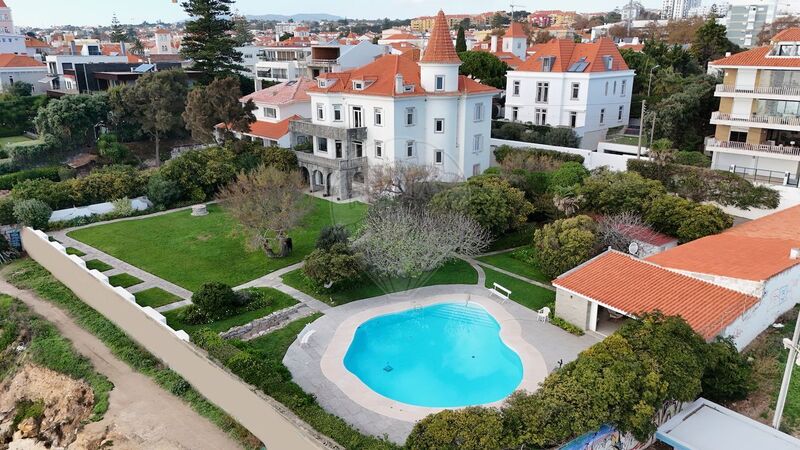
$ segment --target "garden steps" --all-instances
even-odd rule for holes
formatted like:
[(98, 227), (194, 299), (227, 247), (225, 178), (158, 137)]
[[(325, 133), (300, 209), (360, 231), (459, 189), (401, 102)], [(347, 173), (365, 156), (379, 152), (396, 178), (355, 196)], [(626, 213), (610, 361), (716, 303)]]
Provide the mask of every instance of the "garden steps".
[(188, 306), (192, 304), (191, 300), (185, 300), (176, 302), (157, 308), (156, 309), (157, 312), (162, 313)]

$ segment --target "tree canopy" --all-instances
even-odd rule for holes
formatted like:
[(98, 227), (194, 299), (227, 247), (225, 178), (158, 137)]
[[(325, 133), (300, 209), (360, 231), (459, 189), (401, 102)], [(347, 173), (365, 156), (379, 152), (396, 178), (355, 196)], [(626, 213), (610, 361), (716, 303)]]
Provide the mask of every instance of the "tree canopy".
[(35, 119), (36, 127), (40, 135), (50, 135), (62, 146), (73, 148), (89, 143), (94, 137), (93, 132), (95, 127), (106, 119), (108, 111), (107, 94), (84, 94), (82, 95), (70, 95), (48, 103), (46, 107), (39, 109)]
[(690, 50), (697, 60), (701, 67), (706, 67), (709, 61), (723, 57), (726, 52), (735, 50), (736, 46), (727, 38), (725, 26), (718, 24), (714, 18), (709, 18), (698, 30), (694, 37)]
[(221, 124), (226, 133), (233, 131), (245, 132), (249, 130), (250, 124), (256, 120), (252, 111), (256, 108), (252, 100), (248, 100), (244, 105), (239, 101), (239, 78), (228, 77), (216, 79), (206, 86), (195, 87), (188, 95), (185, 109), (182, 116), (188, 130), (190, 130), (194, 139), (203, 142), (214, 142), (214, 127)]
[(508, 65), (489, 52), (477, 51), (466, 51), (459, 53), (462, 63), (459, 69), (460, 74), (468, 76), (485, 84), (501, 89), (506, 89), (506, 73), (509, 69)]
[(241, 65), (243, 60), (241, 54), (235, 48), (236, 42), (232, 34), (234, 27), (230, 7), (234, 0), (185, 0), (181, 5), (190, 18), (186, 23), (185, 28), (186, 33), (181, 43), (181, 52), (183, 56), (193, 61), (193, 68), (203, 73), (202, 83), (208, 83), (214, 78), (231, 76), (246, 69)]

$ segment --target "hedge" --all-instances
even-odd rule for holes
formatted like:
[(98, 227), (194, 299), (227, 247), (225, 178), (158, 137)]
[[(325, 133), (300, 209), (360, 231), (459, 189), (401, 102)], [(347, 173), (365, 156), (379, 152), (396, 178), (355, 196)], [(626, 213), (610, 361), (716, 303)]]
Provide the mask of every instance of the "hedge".
[(8, 190), (12, 189), (14, 185), (21, 181), (31, 179), (48, 179), (54, 181), (59, 181), (59, 167), (55, 166), (46, 166), (48, 167), (35, 168), (7, 174), (5, 175), (0, 175), (0, 190)]
[(523, 152), (538, 157), (546, 156), (558, 160), (565, 162), (577, 162), (583, 164), (584, 160), (584, 157), (580, 155), (552, 150), (534, 148), (518, 147), (512, 147), (508, 145), (498, 146), (494, 151), (495, 158), (499, 164), (510, 154), (518, 152)]

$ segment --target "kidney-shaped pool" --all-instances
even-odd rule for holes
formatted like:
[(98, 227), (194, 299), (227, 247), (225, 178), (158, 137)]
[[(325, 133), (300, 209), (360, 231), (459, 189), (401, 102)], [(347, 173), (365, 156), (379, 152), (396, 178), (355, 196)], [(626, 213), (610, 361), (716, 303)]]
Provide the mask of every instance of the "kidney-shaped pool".
[(372, 318), (359, 326), (344, 358), (345, 367), (375, 392), (402, 403), (427, 407), (457, 407), (490, 403), (501, 400), (513, 392), (522, 381), (523, 367), (519, 356), (501, 340), (499, 323), (482, 307), (473, 303), (440, 303)]

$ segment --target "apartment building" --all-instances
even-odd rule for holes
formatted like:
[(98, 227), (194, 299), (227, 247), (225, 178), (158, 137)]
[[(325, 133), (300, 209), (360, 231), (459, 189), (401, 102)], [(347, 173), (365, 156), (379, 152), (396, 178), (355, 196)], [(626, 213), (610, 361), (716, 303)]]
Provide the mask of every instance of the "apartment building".
[(749, 3), (732, 5), (729, 9), (726, 16), (725, 21), (727, 31), (726, 35), (731, 42), (745, 48), (750, 48), (756, 45), (758, 36), (764, 27), (770, 24), (775, 20), (778, 4), (778, 0), (754, 0)]
[(628, 125), (634, 71), (629, 69), (613, 41), (606, 37), (592, 43), (577, 43), (573, 41), (557, 39), (532, 47), (532, 53), (522, 65), (507, 74), (505, 118), (510, 121), (552, 126), (572, 127), (581, 139), (581, 148), (596, 148), (597, 143), (604, 138), (609, 128)]
[(701, 6), (702, 2), (701, 0), (663, 0), (661, 14), (661, 18), (664, 19), (678, 20), (688, 18), (691, 10), (695, 9)]
[(489, 151), (491, 100), (500, 91), (458, 74), (461, 63), (450, 36), (448, 22), (444, 14), (440, 11), (424, 54), (418, 63), (402, 55), (385, 55), (371, 63), (353, 70), (320, 75), (315, 86), (308, 91), (311, 98), (312, 116), (311, 121), (293, 121), (290, 125), (294, 144), (301, 138), (311, 140), (313, 148), (307, 152), (297, 151), (300, 166), (312, 190), (343, 199), (352, 198), (355, 184), (363, 182), (368, 166), (402, 163), (435, 167), (441, 180), (454, 180), (482, 173), (491, 164)]
[(0, 93), (5, 92), (14, 82), (24, 82), (32, 85), (36, 94), (45, 93), (44, 85), (37, 82), (47, 74), (47, 66), (31, 57), (25, 55), (5, 54), (0, 54)]
[[(410, 25), (412, 30), (418, 32), (427, 32), (432, 30), (437, 20), (437, 16), (422, 16), (412, 19)], [(454, 15), (447, 15), (446, 18), (449, 29), (457, 27), (463, 20), (468, 19), (472, 20), (474, 15), (462, 14), (458, 14)]]
[(716, 96), (720, 98), (719, 111), (712, 113), (711, 124), (716, 125), (715, 135), (707, 141), (706, 151), (712, 153), (712, 167), (721, 170), (729, 170), (755, 180), (796, 186), (800, 169), (800, 27), (783, 31), (772, 38), (770, 45), (759, 47), (712, 62), (710, 67), (724, 72), (723, 84), (716, 87)]

